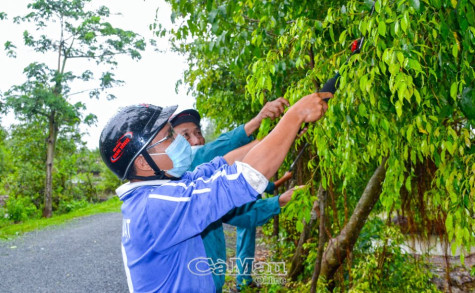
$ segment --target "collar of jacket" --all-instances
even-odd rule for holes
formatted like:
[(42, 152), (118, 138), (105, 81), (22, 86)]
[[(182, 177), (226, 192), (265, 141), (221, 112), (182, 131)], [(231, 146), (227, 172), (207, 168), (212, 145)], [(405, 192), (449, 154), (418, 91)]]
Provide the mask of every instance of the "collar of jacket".
[(150, 181), (129, 182), (122, 185), (116, 189), (116, 193), (118, 197), (122, 200), (125, 196), (137, 188), (143, 186), (159, 186), (164, 184), (170, 181), (171, 180), (148, 180)]

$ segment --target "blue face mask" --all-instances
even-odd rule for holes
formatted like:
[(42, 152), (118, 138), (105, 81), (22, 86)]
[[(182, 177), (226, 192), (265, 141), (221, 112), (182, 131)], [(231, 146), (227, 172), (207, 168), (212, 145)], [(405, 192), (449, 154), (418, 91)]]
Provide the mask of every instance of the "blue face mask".
[(164, 152), (169, 156), (173, 163), (173, 168), (169, 170), (166, 170), (166, 173), (179, 179), (186, 171), (188, 171), (191, 166), (192, 160), (193, 160), (192, 155), (192, 148), (188, 142), (183, 136), (178, 134), (174, 140), (167, 148)]

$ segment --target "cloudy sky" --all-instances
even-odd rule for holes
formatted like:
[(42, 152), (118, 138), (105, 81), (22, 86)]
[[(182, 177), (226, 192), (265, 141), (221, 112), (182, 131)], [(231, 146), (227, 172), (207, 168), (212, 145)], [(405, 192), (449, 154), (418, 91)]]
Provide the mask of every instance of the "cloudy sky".
[[(181, 78), (186, 66), (185, 57), (171, 52), (166, 40), (157, 40), (159, 49), (166, 52), (157, 52), (150, 48), (143, 54), (143, 58), (139, 61), (133, 61), (126, 58), (120, 58), (118, 68), (115, 72), (116, 78), (126, 81), (124, 85), (109, 91), (118, 98), (109, 102), (103, 97), (99, 100), (89, 98), (87, 93), (74, 95), (71, 102), (81, 101), (87, 104), (87, 113), (95, 113), (98, 117), (98, 123), (91, 127), (82, 126), (82, 131), (87, 133), (84, 138), (89, 148), (97, 148), (100, 132), (110, 117), (121, 107), (132, 104), (141, 103), (149, 103), (162, 106), (179, 104), (179, 110), (193, 107), (194, 99), (187, 95), (184, 87), (179, 88), (179, 92), (175, 94), (175, 82)], [(50, 58), (54, 56), (46, 56), (35, 53), (30, 49), (22, 50), (22, 32), (26, 29), (25, 25), (14, 25), (11, 21), (14, 16), (25, 15), (27, 5), (32, 0), (17, 0), (13, 1), (3, 1), (0, 10), (8, 14), (8, 20), (0, 21), (0, 43), (2, 47), (0, 51), (0, 91), (4, 92), (15, 84), (21, 84), (27, 79), (23, 74), (23, 69), (30, 63), (34, 61), (43, 62), (54, 68), (55, 61)], [(148, 38), (154, 37), (148, 28), (155, 18), (155, 13), (158, 7), (158, 18), (171, 27), (169, 6), (162, 0), (92, 0), (93, 5), (105, 5), (114, 13), (120, 13), (109, 20), (112, 24), (121, 28), (134, 31)], [(16, 59), (7, 58), (3, 50), (3, 44), (8, 40), (12, 41), (18, 47)], [(15, 121), (11, 114), (1, 119), (2, 126), (6, 127)], [(71, 92), (77, 92), (86, 89), (84, 84), (73, 85)], [(71, 72), (75, 68), (83, 70), (80, 64), (75, 64), (71, 61), (69, 69)], [(96, 63), (92, 62), (88, 65), (92, 71)]]

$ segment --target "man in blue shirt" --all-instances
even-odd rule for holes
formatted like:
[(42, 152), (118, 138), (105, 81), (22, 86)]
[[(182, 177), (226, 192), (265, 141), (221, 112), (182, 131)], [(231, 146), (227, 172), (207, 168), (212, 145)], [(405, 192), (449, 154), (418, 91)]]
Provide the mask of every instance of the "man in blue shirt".
[(117, 193), (122, 202), (123, 227), (122, 240), (122, 254), (130, 292), (212, 292), (216, 290), (212, 277), (208, 273), (211, 269), (208, 263), (200, 260), (207, 257), (200, 233), (232, 209), (253, 201), (265, 190), (269, 179), (275, 174), (290, 148), (302, 124), (317, 121), (326, 113), (327, 105), (323, 99), (332, 97), (331, 93), (314, 93), (302, 98), (289, 109), (271, 133), (258, 143), (247, 145), (199, 166), (192, 172), (186, 172), (191, 166), (192, 158), (191, 147), (184, 137), (176, 134), (168, 121), (177, 106), (163, 108), (151, 105), (136, 105), (123, 108), (107, 123), (100, 136), (99, 147), (102, 159), (109, 169), (119, 177), (130, 181), (117, 189)]
[[(237, 289), (240, 290), (243, 285), (248, 285), (252, 283), (252, 267), (255, 251), (256, 226), (260, 226), (266, 223), (271, 217), (280, 213), (280, 208), (290, 200), (292, 195), (292, 189), (282, 195), (266, 199), (260, 199), (232, 210), (222, 218), (208, 226), (202, 233), (203, 242), (211, 266), (223, 266), (218, 270), (214, 270), (213, 277), (217, 292), (221, 292), (225, 281), (226, 263), (226, 252), (225, 237), (222, 222), (226, 223), (237, 227), (236, 247), (237, 267)], [(214, 157), (224, 155), (230, 151), (253, 141), (252, 133), (258, 129), (263, 119), (267, 118), (274, 119), (280, 116), (289, 104), (287, 100), (280, 98), (270, 102), (266, 103), (257, 116), (246, 123), (229, 132), (223, 134), (213, 142), (205, 144), (205, 140), (202, 134), (200, 123), (201, 118), (198, 112), (193, 109), (185, 110), (171, 117), (170, 122), (176, 133), (180, 134), (187, 139), (191, 146), (193, 155), (192, 169), (200, 164), (211, 161)], [(269, 188), (269, 193), (273, 192), (273, 182)]]

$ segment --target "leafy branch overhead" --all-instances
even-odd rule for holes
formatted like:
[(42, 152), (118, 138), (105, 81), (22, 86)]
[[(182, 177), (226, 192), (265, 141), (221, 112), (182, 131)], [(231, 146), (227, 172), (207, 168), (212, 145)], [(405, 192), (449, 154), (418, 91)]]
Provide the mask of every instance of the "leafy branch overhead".
[[(179, 27), (168, 31), (158, 24), (154, 26), (159, 36), (169, 35), (175, 50), (187, 54), (189, 63), (184, 79), (197, 101), (198, 110), (216, 123), (219, 131), (249, 120), (265, 102), (283, 96), (292, 103), (318, 89), (338, 70), (341, 74), (340, 85), (323, 120), (312, 126), (302, 139), (312, 143), (309, 152), (316, 155), (303, 164), (312, 175), (302, 179), (315, 186), (321, 185), (335, 198), (331, 233), (336, 237), (341, 232), (375, 169), (387, 158), (385, 176), (376, 209), (378, 213), (401, 213), (408, 216), (413, 230), (431, 230), (430, 223), (437, 223), (454, 251), (461, 247), (468, 251), (475, 243), (475, 149), (474, 145), (475, 109), (475, 9), (473, 0), (448, 1), (434, 0), (377, 0), (374, 4), (374, 14), (369, 16), (373, 1), (219, 1), (183, 1), (169, 0), (173, 11), (172, 19)], [(353, 41), (362, 37), (366, 39), (361, 53), (350, 56), (350, 47)], [(273, 125), (265, 121), (261, 127), (262, 134), (270, 131)]]

